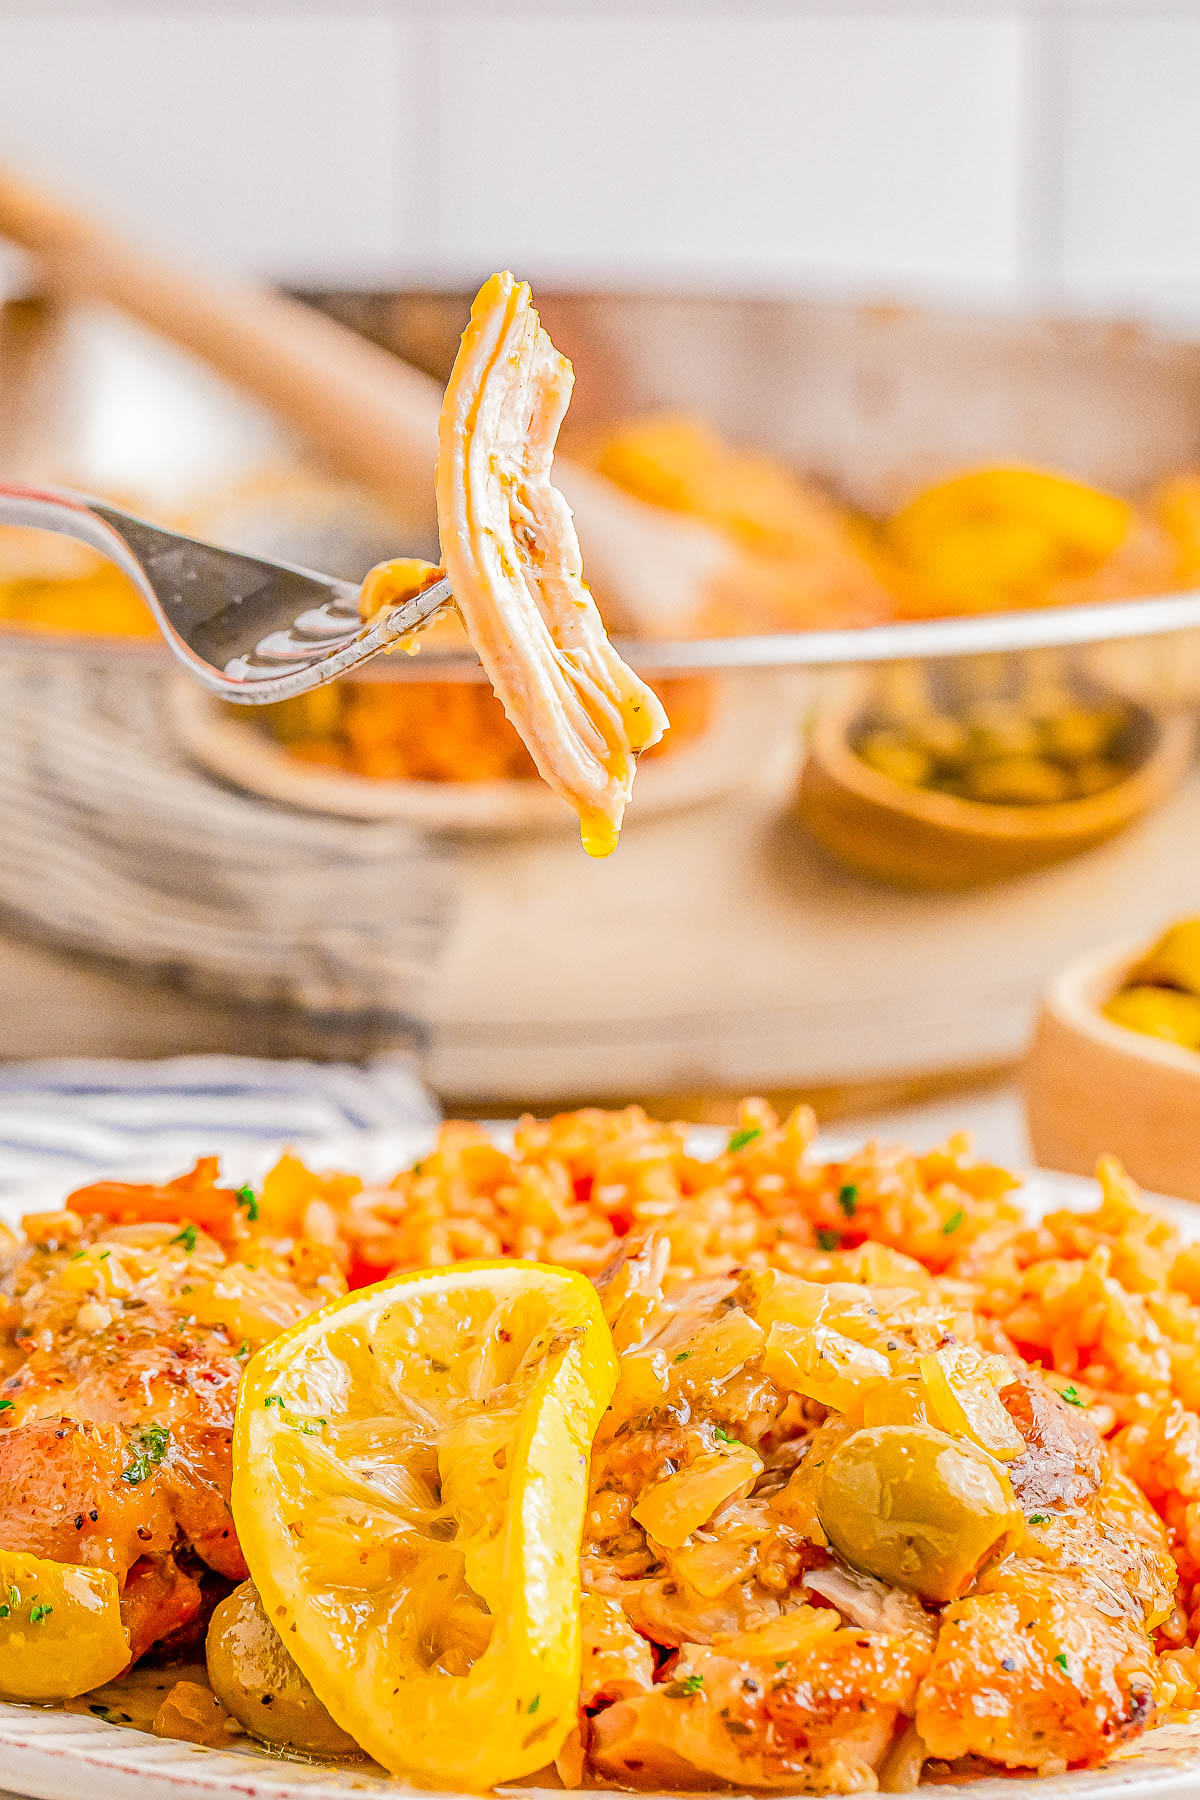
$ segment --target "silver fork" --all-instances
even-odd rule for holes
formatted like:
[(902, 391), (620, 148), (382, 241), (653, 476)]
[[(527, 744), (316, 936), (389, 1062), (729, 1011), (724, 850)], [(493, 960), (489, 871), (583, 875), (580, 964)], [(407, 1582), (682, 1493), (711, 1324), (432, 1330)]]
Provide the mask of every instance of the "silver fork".
[(358, 586), (293, 566), (237, 553), (158, 527), (100, 501), (66, 491), (48, 491), (0, 482), (0, 524), (33, 527), (76, 538), (105, 555), (127, 574), (147, 602), (171, 651), (196, 679), (221, 698), (240, 704), (264, 704), (296, 696), (340, 676), (415, 631), (452, 597), (445, 578), (410, 600), (386, 609), (365, 625), (358, 612)]

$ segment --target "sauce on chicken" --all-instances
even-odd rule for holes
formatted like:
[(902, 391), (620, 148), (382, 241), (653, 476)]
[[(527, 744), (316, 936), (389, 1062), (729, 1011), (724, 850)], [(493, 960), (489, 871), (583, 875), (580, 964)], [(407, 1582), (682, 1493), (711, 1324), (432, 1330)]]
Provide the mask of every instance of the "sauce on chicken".
[(341, 1271), (330, 1252), (251, 1228), (235, 1192), (217, 1186), (215, 1159), (204, 1159), (191, 1174), (161, 1188), (99, 1183), (78, 1193), (63, 1212), (27, 1216), (24, 1244), (5, 1233), (0, 1244), (0, 1551), (21, 1551), (56, 1562), (109, 1570), (116, 1577), (133, 1662), (154, 1645), (186, 1646), (201, 1638), (212, 1602), (247, 1574), (229, 1506), (233, 1412), (245, 1362), (258, 1344), (344, 1291)]

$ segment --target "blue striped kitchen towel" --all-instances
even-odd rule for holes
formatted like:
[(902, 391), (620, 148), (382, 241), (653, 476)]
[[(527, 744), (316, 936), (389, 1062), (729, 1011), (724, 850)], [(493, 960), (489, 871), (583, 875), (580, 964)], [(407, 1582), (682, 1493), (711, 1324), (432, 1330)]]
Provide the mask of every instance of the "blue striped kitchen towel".
[(386, 1058), (362, 1067), (212, 1055), (155, 1061), (63, 1060), (0, 1065), (0, 1207), (5, 1213), (48, 1202), (99, 1174), (109, 1172), (133, 1178), (162, 1178), (186, 1169), (201, 1154), (219, 1154), (227, 1175), (253, 1180), (282, 1146), (293, 1146), (325, 1166), (345, 1165), (378, 1180), (420, 1151), (438, 1117), (437, 1106), (406, 1062)]

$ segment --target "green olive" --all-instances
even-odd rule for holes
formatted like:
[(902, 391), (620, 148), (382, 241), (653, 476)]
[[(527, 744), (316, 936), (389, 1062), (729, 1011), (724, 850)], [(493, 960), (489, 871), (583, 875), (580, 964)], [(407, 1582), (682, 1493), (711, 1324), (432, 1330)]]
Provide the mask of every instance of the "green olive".
[(1061, 761), (1076, 762), (1105, 755), (1120, 735), (1127, 722), (1124, 714), (1118, 706), (1092, 707), (1074, 705), (1046, 718), (1042, 726), (1043, 746), (1047, 754)]
[(1030, 755), (1011, 755), (975, 762), (965, 772), (963, 786), (968, 797), (987, 803), (1013, 805), (1053, 804), (1068, 798), (1070, 791), (1069, 778), (1060, 767), (1044, 759)]
[(987, 757), (1026, 757), (1036, 755), (1039, 747), (1036, 726), (1016, 704), (994, 700), (978, 702), (968, 709), (965, 718), (970, 730), (973, 753)]
[(966, 1593), (986, 1560), (1017, 1543), (1023, 1531), (1023, 1518), (1004, 1470), (986, 1453), (931, 1426), (895, 1424), (864, 1428), (852, 1434), (831, 1456), (816, 1493), (818, 1518), (832, 1545), (850, 1565), (932, 1602), (945, 1603)]
[(230, 1714), (254, 1735), (270, 1743), (318, 1755), (343, 1755), (359, 1751), (355, 1742), (337, 1726), (284, 1645), (266, 1613), (254, 1584), (247, 1580), (218, 1605), (211, 1618), (206, 1645), (208, 1676), (214, 1692)]
[(1076, 764), (1070, 772), (1071, 778), (1076, 796), (1085, 797), (1105, 791), (1115, 785), (1127, 772), (1119, 763), (1112, 759), (1096, 758), (1082, 761)]
[(859, 757), (879, 773), (906, 786), (922, 786), (928, 783), (932, 774), (932, 764), (928, 754), (910, 742), (901, 731), (894, 729), (879, 729), (863, 735), (856, 746)]
[(967, 728), (960, 720), (946, 714), (929, 713), (912, 721), (910, 728), (910, 738), (914, 745), (940, 764), (958, 769), (966, 762), (969, 752), (969, 740)]

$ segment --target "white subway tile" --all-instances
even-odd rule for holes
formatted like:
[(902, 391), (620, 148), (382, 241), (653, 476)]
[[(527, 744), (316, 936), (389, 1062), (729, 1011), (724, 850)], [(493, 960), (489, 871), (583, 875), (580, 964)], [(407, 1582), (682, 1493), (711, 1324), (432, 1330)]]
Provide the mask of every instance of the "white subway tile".
[(130, 5), (100, 12), (6, 17), (0, 32), (0, 156), (12, 166), (101, 211), (148, 242), (202, 262), (295, 279), (379, 276), (428, 261), (428, 181), (425, 95), (427, 28), (383, 11), (344, 4), (324, 10), (216, 12), (204, 6), (151, 10)]
[(500, 263), (545, 278), (793, 284), (807, 280), (845, 282), (874, 289), (1007, 287), (1018, 279), (1022, 254), (1022, 113), (1028, 25), (1014, 16), (812, 15), (801, 10), (765, 16), (553, 18), (479, 11), (444, 19), (439, 31), (439, 252), (447, 271), (471, 276)]
[(1196, 312), (1200, 297), (1200, 15), (1189, 18), (1078, 18), (1065, 27), (1066, 104), (1064, 113), (1060, 282), (1066, 296), (1097, 304), (1117, 302), (1151, 310)]

